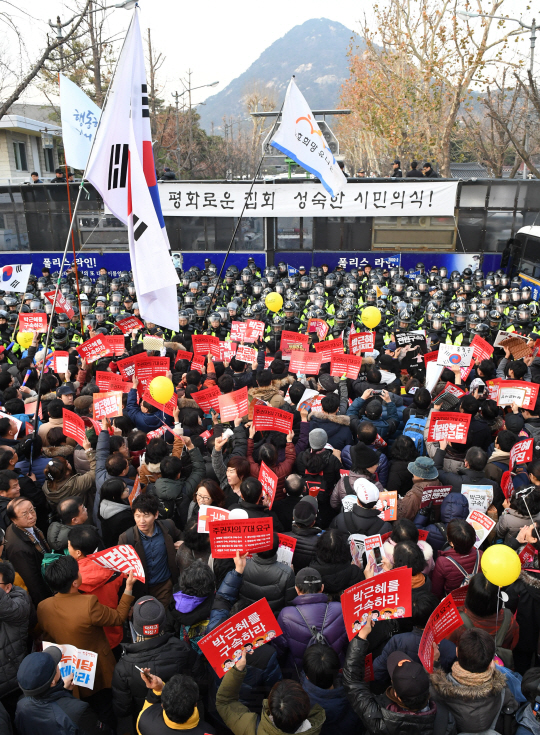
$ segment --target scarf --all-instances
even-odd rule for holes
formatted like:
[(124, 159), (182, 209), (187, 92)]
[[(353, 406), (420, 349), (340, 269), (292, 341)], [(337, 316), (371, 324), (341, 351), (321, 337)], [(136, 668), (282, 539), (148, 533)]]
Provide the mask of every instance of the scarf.
[(414, 589), (422, 587), (425, 583), (425, 577), (423, 573), (420, 573), (412, 577), (412, 581), (411, 583), (412, 589)]
[(164, 722), (168, 728), (176, 730), (190, 730), (195, 728), (198, 726), (200, 718), (197, 706), (195, 707), (192, 715), (183, 723), (178, 723), (174, 722), (167, 717), (165, 711), (163, 711), (163, 718)]
[(50, 552), (50, 548), (47, 543), (43, 534), (39, 528), (36, 525), (33, 529), (35, 536), (30, 532), (26, 529), (21, 529), (25, 535), (29, 538), (34, 546), (38, 552), (42, 554)]
[(493, 676), (495, 670), (493, 661), (485, 672), (474, 673), (463, 669), (457, 661), (452, 666), (451, 672), (454, 679), (461, 685), (469, 687), (479, 687), (489, 682)]
[(177, 611), (184, 613), (190, 613), (207, 599), (206, 597), (199, 597), (188, 595), (180, 591), (173, 593), (173, 597), (175, 601), (175, 607)]

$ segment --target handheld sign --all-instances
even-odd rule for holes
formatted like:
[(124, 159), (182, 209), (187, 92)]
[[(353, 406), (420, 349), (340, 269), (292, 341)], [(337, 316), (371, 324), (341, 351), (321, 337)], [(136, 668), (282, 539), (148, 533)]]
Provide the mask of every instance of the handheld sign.
[(221, 558), (234, 558), (238, 550), (242, 554), (270, 550), (273, 544), (273, 520), (270, 515), (268, 518), (262, 518), (216, 521), (210, 521), (208, 525), (210, 537), (211, 552), (214, 559)]
[(418, 652), (418, 656), (422, 664), (428, 673), (433, 673), (434, 656), (433, 651), (433, 643), (438, 644), (455, 630), (460, 627), (463, 623), (455, 602), (451, 595), (448, 595), (437, 607), (431, 615), (425, 628), (421, 639)]

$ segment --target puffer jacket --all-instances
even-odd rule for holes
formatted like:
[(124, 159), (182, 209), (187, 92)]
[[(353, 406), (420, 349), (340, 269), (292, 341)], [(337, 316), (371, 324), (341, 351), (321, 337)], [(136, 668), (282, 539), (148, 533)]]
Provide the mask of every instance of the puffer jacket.
[[(431, 683), (435, 701), (440, 702), (450, 711), (455, 719), (458, 732), (480, 732), (489, 728), (502, 706), (507, 712), (515, 712), (518, 706), (507, 684), (505, 675), (495, 667), (490, 682), (477, 686), (465, 686), (461, 684), (451, 674), (446, 674), (441, 670), (435, 670), (431, 677)], [(496, 727), (497, 732), (504, 732), (500, 728)]]
[(426, 487), (437, 486), (441, 486), (442, 484), (437, 478), (433, 480), (422, 480), (414, 484), (404, 497), (398, 497), (397, 510), (397, 520), (404, 518), (414, 521), (417, 514), (420, 509), (423, 491)]
[[(508, 508), (503, 511), (495, 528), (496, 532), (497, 538), (505, 539), (510, 536), (516, 538), (521, 528), (526, 525), (530, 525), (530, 520), (528, 515), (526, 516), (520, 514), (515, 510), (511, 508)], [(540, 512), (533, 516), (533, 520), (536, 522), (540, 521)]]
[(321, 731), (321, 735), (357, 735), (361, 730), (361, 724), (359, 718), (354, 712), (349, 702), (340, 677), (330, 689), (323, 689), (315, 685), (306, 676), (302, 671), (299, 678), (303, 688), (309, 696), (311, 705), (318, 704), (324, 709), (326, 716), (325, 722)]
[[(52, 549), (58, 552), (62, 552), (67, 549), (68, 541), (68, 536), (73, 526), (65, 525), (57, 521), (51, 523), (47, 532), (47, 542)], [(97, 530), (92, 524), (82, 524), (83, 526), (91, 528), (97, 531)]]
[(319, 537), (322, 533), (321, 529), (315, 526), (308, 528), (302, 527), (293, 522), (291, 531), (284, 534), (296, 540), (296, 544), (292, 562), (295, 574), (303, 568), (310, 566), (310, 563), (315, 554), (315, 550), (317, 543)]
[(328, 442), (334, 449), (343, 450), (345, 446), (352, 444), (353, 436), (350, 427), (351, 417), (347, 415), (331, 414), (323, 412), (312, 412), (309, 416), (309, 421), (310, 431), (319, 428), (323, 429), (326, 433), (328, 438)]
[(404, 497), (408, 491), (412, 488), (413, 484), (412, 476), (408, 469), (409, 461), (403, 460), (391, 460), (387, 482), (385, 486), (388, 491), (397, 491), (399, 497)]
[(19, 587), (13, 586), (8, 594), (0, 587), (0, 697), (3, 697), (13, 691), (18, 689), (17, 674), (18, 668), (23, 659), (27, 654), (28, 633), (35, 623), (35, 616), (29, 594)]
[[(364, 681), (365, 667), (365, 657), (368, 652), (369, 645), (368, 641), (355, 637), (351, 642), (347, 651), (345, 665), (343, 671), (343, 682), (350, 702), (355, 712), (361, 720), (367, 734), (372, 735), (433, 735), (437, 711), (434, 701), (429, 700), (429, 709), (420, 713), (404, 711), (385, 696), (387, 695), (376, 696), (371, 693), (369, 683)], [(455, 732), (454, 719), (448, 716), (446, 727), (440, 731), (445, 735), (450, 735)]]
[(48, 479), (42, 488), (50, 507), (54, 510), (59, 502), (67, 497), (76, 496), (81, 496), (87, 504), (89, 498), (95, 491), (95, 481), (96, 455), (94, 450), (89, 449), (86, 453), (90, 464), (90, 471), (82, 475), (74, 474), (59, 484), (55, 487), (50, 487)]
[(392, 531), (392, 527), (391, 523), (382, 520), (379, 516), (380, 511), (374, 508), (364, 508), (357, 504), (353, 507), (352, 511), (342, 512), (332, 521), (331, 527), (336, 528), (342, 533), (349, 535), (353, 533), (368, 536), (379, 534), (383, 535)]
[[(284, 657), (287, 653), (285, 668), (285, 676), (290, 675), (301, 668), (304, 653), (313, 634), (308, 626), (313, 626), (324, 635), (328, 643), (338, 654), (342, 664), (348, 643), (348, 639), (343, 619), (341, 604), (337, 602), (330, 602), (326, 594), (320, 593), (298, 595), (285, 607), (281, 611), (278, 617), (278, 622), (283, 632), (283, 636), (279, 636), (272, 642), (279, 654)], [(308, 625), (303, 621), (302, 614), (306, 620)], [(301, 609), (301, 614), (296, 608)]]
[[(124, 579), (122, 574), (101, 566), (86, 556), (77, 560), (82, 580), (79, 591), (84, 594), (95, 595), (101, 604), (116, 610), (120, 597), (120, 592)], [(119, 645), (123, 636), (123, 625), (116, 626), (105, 626), (103, 630), (112, 649)]]
[(289, 602), (293, 600), (296, 596), (294, 571), (287, 565), (277, 561), (277, 553), (268, 559), (261, 558), (258, 554), (254, 554), (252, 558), (247, 560), (239, 595), (241, 601), (251, 604), (265, 597), (275, 615)]
[[(373, 479), (362, 472), (357, 473), (351, 471), (348, 476), (348, 483), (347, 485), (345, 477), (340, 477), (331, 495), (330, 503), (332, 507), (342, 509), (342, 501), (345, 496), (349, 494), (355, 494), (353, 489), (355, 481), (360, 478), (368, 479), (372, 483)], [(379, 491), (383, 493), (384, 487), (380, 481), (375, 480), (374, 484), (378, 487)], [(351, 491), (347, 489), (349, 484)]]
[(137, 667), (142, 668), (150, 668), (151, 672), (166, 682), (175, 674), (185, 674), (189, 676), (198, 655), (188, 643), (175, 637), (169, 632), (137, 643), (123, 644), (122, 656), (115, 666), (112, 683), (113, 706), (116, 717), (127, 717), (141, 710), (148, 691)]
[(460, 587), (464, 582), (464, 576), (460, 570), (449, 559), (453, 559), (464, 568), (469, 575), (474, 571), (475, 567), (480, 571), (480, 561), (483, 551), (479, 551), (473, 546), (469, 553), (464, 555), (458, 553), (452, 548), (444, 551), (440, 551), (435, 564), (435, 568), (432, 575), (432, 590), (435, 595), (441, 599), (454, 590)]
[(337, 600), (344, 590), (359, 582), (364, 580), (364, 574), (362, 569), (354, 564), (337, 562), (333, 563), (323, 562), (315, 558), (309, 565), (321, 574), (322, 581), (324, 585), (324, 592)]
[(317, 522), (322, 528), (327, 528), (336, 513), (330, 504), (334, 488), (340, 479), (341, 462), (328, 448), (315, 453), (307, 449), (298, 455), (296, 463), (296, 471), (307, 480), (321, 480), (325, 490), (318, 491), (317, 500), (319, 508)]
[(428, 532), (427, 541), (435, 552), (443, 548), (447, 542), (446, 531), (446, 526), (452, 519), (457, 518), (465, 520), (469, 513), (468, 501), (466, 497), (460, 493), (456, 492), (450, 492), (443, 501), (440, 507), (441, 522), (423, 525), (422, 521), (427, 521), (429, 516), (416, 515), (415, 522), (418, 528), (425, 528)]
[(84, 735), (101, 735), (104, 731), (105, 726), (98, 720), (98, 716), (88, 703), (74, 697), (72, 692), (65, 689), (61, 680), (53, 687), (48, 689), (45, 694), (38, 697), (22, 697), (18, 700), (15, 721), (18, 735), (34, 735), (38, 733), (42, 735), (65, 735), (69, 733), (84, 733)]
[(133, 526), (133, 515), (129, 504), (126, 504), (108, 500), (102, 500), (99, 507), (99, 514), (101, 529), (101, 534), (106, 548), (114, 546), (118, 543), (119, 536)]

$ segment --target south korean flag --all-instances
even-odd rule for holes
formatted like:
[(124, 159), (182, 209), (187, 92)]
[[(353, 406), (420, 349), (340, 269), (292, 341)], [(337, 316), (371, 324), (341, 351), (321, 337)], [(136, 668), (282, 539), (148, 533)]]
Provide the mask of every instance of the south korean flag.
[(0, 287), (0, 291), (21, 292), (26, 292), (28, 282), (31, 270), (31, 264), (19, 264), (15, 265), (6, 265), (2, 267), (0, 271), (1, 275)]

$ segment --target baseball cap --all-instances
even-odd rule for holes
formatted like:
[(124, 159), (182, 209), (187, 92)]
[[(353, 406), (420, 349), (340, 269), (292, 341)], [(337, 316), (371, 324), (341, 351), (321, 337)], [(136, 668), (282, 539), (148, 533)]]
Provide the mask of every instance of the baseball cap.
[(50, 686), (56, 673), (57, 667), (62, 657), (62, 650), (56, 646), (50, 646), (42, 652), (35, 652), (28, 655), (24, 658), (19, 667), (17, 674), (17, 679), (20, 686), (26, 696), (36, 696), (45, 692)]
[(71, 384), (72, 383), (65, 383), (58, 388), (56, 392), (57, 397), (58, 396), (67, 395), (73, 394), (73, 396), (76, 392), (74, 388)]
[(320, 573), (316, 569), (309, 567), (305, 567), (298, 572), (295, 577), (295, 585), (307, 583), (312, 584), (322, 584), (322, 579)]
[(154, 597), (148, 595), (140, 598), (135, 604), (133, 610), (133, 627), (138, 635), (149, 637), (158, 635), (160, 631), (160, 627), (165, 621), (166, 614), (165, 609), (162, 603)]
[(376, 485), (375, 485), (365, 478), (358, 478), (354, 483), (353, 488), (360, 502), (364, 504), (368, 504), (376, 502), (379, 500), (379, 490)]
[(315, 521), (318, 510), (318, 504), (316, 498), (311, 496), (304, 496), (295, 506), (293, 510), (293, 521), (302, 525), (309, 525)]
[(385, 347), (384, 349), (387, 350), (391, 351), (395, 351), (397, 348), (396, 342), (389, 342)]
[(424, 693), (428, 696), (430, 683), (429, 677), (422, 665), (411, 660), (409, 656), (401, 651), (395, 651), (388, 656), (387, 663), (387, 669), (392, 681), (395, 693), (401, 699), (406, 699), (418, 696)]

